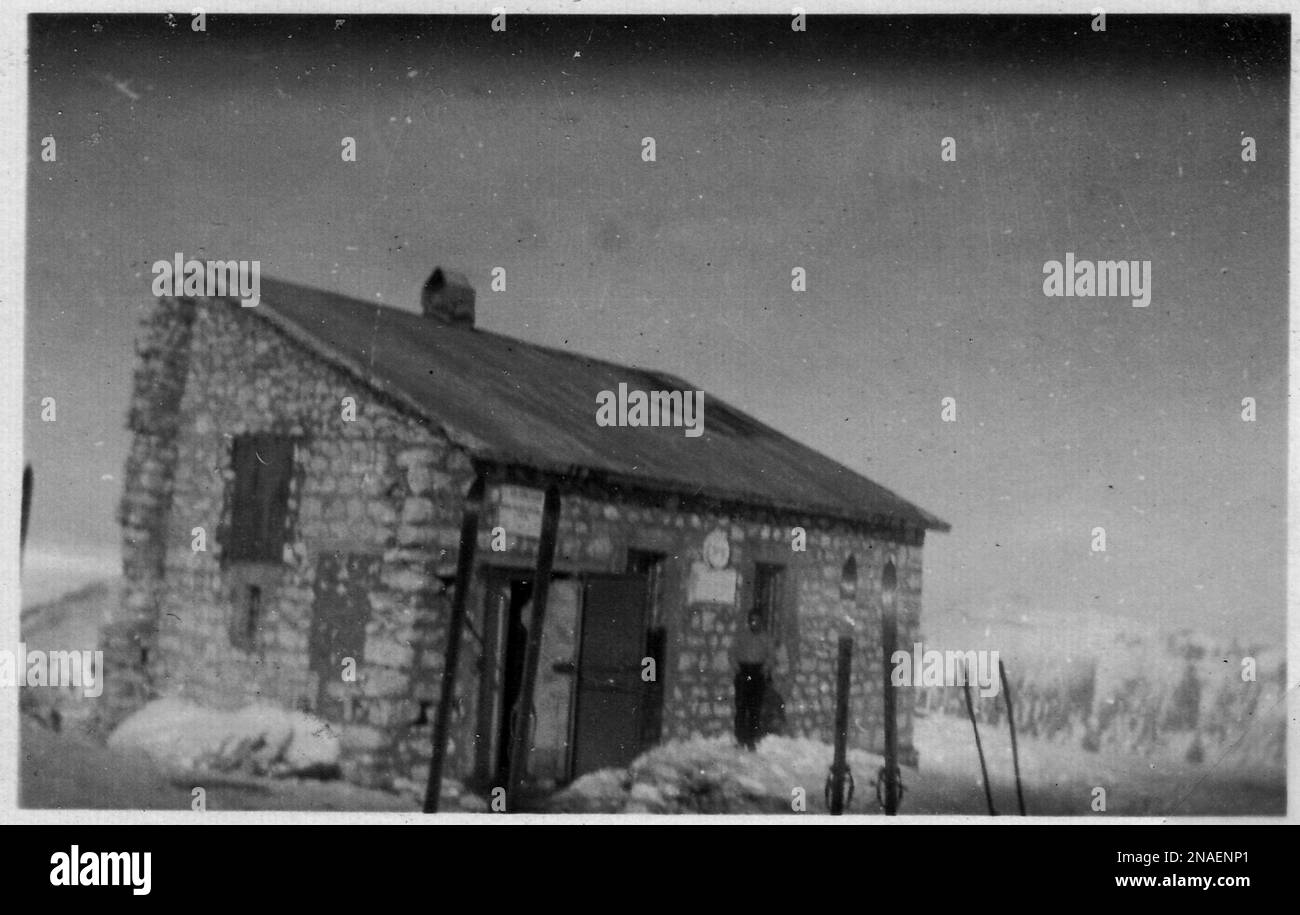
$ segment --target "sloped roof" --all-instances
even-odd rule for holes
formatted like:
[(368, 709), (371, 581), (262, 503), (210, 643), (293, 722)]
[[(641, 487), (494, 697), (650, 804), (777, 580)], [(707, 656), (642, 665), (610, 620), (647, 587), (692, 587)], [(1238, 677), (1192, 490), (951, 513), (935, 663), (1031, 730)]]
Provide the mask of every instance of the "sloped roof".
[(811, 514), (893, 526), (900, 522), (945, 532), (950, 526), (888, 490), (705, 393), (703, 436), (691, 438), (679, 427), (598, 427), (595, 420), (598, 392), (626, 383), (629, 390), (699, 390), (672, 375), (624, 366), (474, 328), (452, 326), (414, 313), (278, 280), (261, 279), (261, 304), (244, 312), (255, 314), (439, 427), (477, 459), (564, 474), (581, 471), (642, 488), (806, 512)]

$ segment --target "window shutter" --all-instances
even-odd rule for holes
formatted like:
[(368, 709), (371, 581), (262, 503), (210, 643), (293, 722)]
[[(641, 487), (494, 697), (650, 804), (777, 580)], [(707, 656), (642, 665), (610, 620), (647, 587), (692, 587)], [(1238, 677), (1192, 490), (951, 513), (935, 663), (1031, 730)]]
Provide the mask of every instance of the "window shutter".
[(258, 466), (258, 493), (261, 512), (261, 522), (259, 534), (259, 557), (266, 561), (277, 562), (281, 560), (284, 543), (289, 494), (293, 463), (293, 440), (284, 437), (264, 436), (259, 442), (258, 454), (262, 460), (256, 462)]
[(232, 460), (234, 475), (230, 532), (231, 540), (225, 551), (227, 557), (233, 560), (279, 562), (284, 544), (290, 486), (293, 472), (294, 440), (288, 437), (265, 434), (239, 436), (233, 443)]

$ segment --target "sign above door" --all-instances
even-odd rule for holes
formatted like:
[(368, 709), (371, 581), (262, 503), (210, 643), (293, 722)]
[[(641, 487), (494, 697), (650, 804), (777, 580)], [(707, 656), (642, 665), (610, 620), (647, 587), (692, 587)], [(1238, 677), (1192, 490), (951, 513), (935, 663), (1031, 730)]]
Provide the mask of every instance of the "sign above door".
[(538, 539), (541, 531), (544, 497), (542, 490), (512, 485), (501, 485), (495, 488), (490, 501), (496, 505), (496, 526), (502, 527), (507, 534)]

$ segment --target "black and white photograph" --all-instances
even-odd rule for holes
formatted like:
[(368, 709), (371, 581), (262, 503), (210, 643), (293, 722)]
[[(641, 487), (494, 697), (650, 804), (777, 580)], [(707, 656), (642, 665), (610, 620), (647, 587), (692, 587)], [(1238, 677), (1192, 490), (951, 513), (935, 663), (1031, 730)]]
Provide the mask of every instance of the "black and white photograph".
[(866, 821), (1287, 819), (1287, 722), (1297, 680), (1287, 664), (1291, 16), (1281, 13), (1101, 10), (879, 13), (840, 6), (558, 15), (495, 4), (368, 11), (33, 12), (25, 18), (23, 220), (20, 301), (2, 302), (22, 340), (4, 491), (14, 508), (12, 622), (0, 660), (0, 684), (15, 706), (16, 807), (29, 818), (66, 811), (435, 817), (457, 822), (845, 817)]

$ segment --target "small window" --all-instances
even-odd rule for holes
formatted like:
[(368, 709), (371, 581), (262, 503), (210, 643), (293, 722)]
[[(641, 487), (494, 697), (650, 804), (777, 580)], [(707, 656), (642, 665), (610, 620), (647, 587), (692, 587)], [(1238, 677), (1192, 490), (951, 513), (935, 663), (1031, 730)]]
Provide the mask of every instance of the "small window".
[(232, 560), (279, 563), (282, 559), (291, 480), (294, 460), (294, 439), (285, 436), (258, 434), (237, 437), (233, 442), (232, 461), (234, 474), (229, 542), (223, 545), (225, 557)]
[(258, 630), (260, 626), (262, 614), (262, 589), (256, 585), (248, 585), (242, 600), (236, 604), (235, 612), (231, 620), (230, 639), (232, 645), (244, 651), (251, 651), (256, 647)]
[(856, 598), (858, 581), (858, 573), (855, 555), (850, 555), (842, 567), (840, 590), (841, 600), (852, 601)]
[(762, 563), (756, 563), (754, 578), (752, 612), (760, 615), (765, 629), (775, 635), (779, 630), (781, 597), (783, 588), (784, 568), (778, 565)]
[(630, 548), (627, 553), (626, 573), (630, 574), (643, 575), (647, 578), (647, 600), (648, 614), (647, 627), (652, 628), (659, 625), (661, 580), (665, 554), (661, 553)]
[[(666, 667), (667, 632), (662, 622), (661, 598), (666, 554), (630, 548), (627, 553), (626, 570), (628, 574), (645, 576), (647, 613), (644, 649), (646, 658), (653, 659), (656, 671), (664, 671)], [(663, 737), (664, 677), (662, 673), (644, 685), (640, 705), (640, 744), (645, 747), (657, 744)]]
[(891, 557), (886, 563), (882, 572), (881, 598), (882, 604), (887, 612), (893, 611), (896, 596), (897, 584), (897, 574), (894, 562)]

